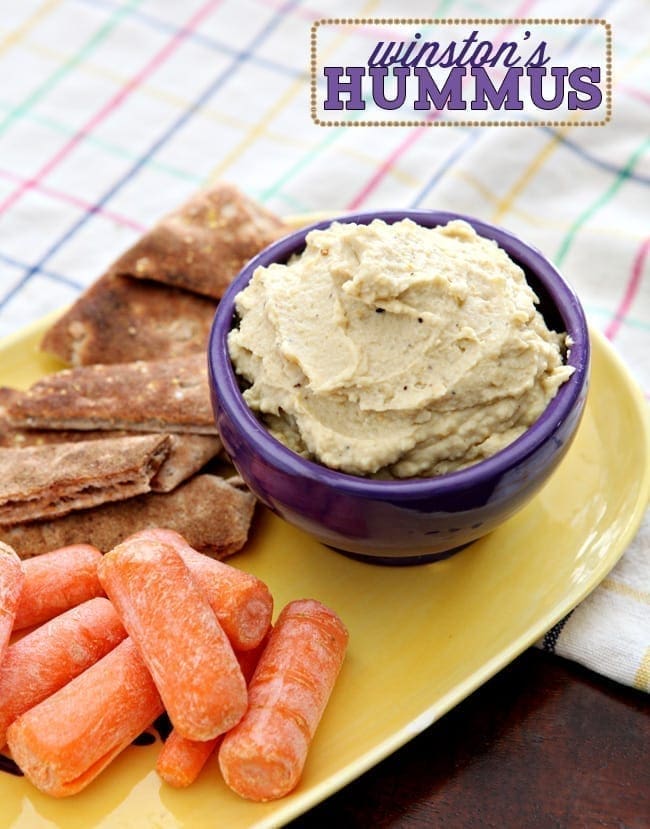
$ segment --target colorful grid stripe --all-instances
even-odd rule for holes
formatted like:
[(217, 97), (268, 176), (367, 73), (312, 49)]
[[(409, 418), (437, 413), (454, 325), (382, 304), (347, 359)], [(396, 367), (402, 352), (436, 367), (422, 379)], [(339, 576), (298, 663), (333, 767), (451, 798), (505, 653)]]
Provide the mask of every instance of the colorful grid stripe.
[[(0, 203), (0, 215), (12, 207), (28, 189), (37, 185), (51, 173), (75, 148), (78, 144), (123, 103), (144, 80), (164, 63), (179, 45), (189, 32), (193, 31), (198, 25), (220, 5), (221, 0), (208, 0), (188, 21), (184, 28), (176, 31), (161, 50), (112, 97), (39, 169), (35, 176), (22, 183), (4, 202)], [(127, 10), (128, 6), (120, 9), (92, 40), (89, 49), (95, 46), (99, 38), (103, 38)], [(15, 115), (13, 112), (5, 121), (7, 125)], [(71, 67), (66, 64), (66, 72)], [(133, 6), (138, 0), (132, 0)]]
[[(16, 106), (6, 108), (0, 123), (0, 138), (10, 132), (13, 126), (30, 118), (41, 123), (48, 120), (38, 113), (38, 106), (70, 75), (84, 72), (94, 53), (128, 20), (168, 37), (163, 47), (133, 76), (125, 80), (117, 91), (76, 131), (67, 131), (63, 120), (49, 119), (50, 128), (68, 136), (63, 144), (28, 177), (7, 169), (0, 170), (0, 178), (15, 185), (0, 201), (0, 212), (11, 212), (31, 189), (83, 212), (58, 239), (54, 239), (41, 257), (25, 268), (23, 277), (1, 296), (0, 303), (7, 304), (35, 273), (43, 272), (48, 262), (96, 215), (138, 233), (147, 223), (107, 206), (144, 168), (151, 167), (194, 186), (213, 176), (227, 175), (241, 157), (268, 137), (271, 123), (286, 111), (307, 82), (306, 72), (283, 61), (281, 52), (262, 49), (265, 38), (291, 14), (305, 20), (315, 20), (325, 12), (300, 3), (279, 4), (273, 0), (259, 0), (258, 5), (274, 10), (267, 30), (242, 49), (236, 40), (202, 31), (203, 23), (228, 2), (215, 0), (196, 7), (183, 27), (141, 8), (141, 0), (75, 0), (91, 9), (104, 11), (105, 20), (78, 49)], [(137, 94), (186, 39), (231, 60), (226, 69), (193, 101), (177, 101), (185, 107), (173, 124), (140, 156), (103, 137), (99, 128), (129, 97)], [(286, 82), (263, 118), (252, 126), (221, 157), (209, 176), (197, 175), (160, 159), (160, 151), (231, 79), (242, 64), (254, 65), (255, 71), (283, 78)], [(554, 257), (561, 264), (582, 228), (616, 193), (626, 179), (647, 185), (650, 177), (635, 163), (647, 153), (646, 143), (622, 166), (584, 147), (564, 131), (539, 129), (547, 134), (547, 144), (532, 158), (509, 189), (497, 196), (490, 216), (502, 222), (525, 197), (526, 191), (562, 145), (592, 165), (615, 176), (597, 203), (584, 206), (561, 237)], [(467, 152), (486, 141), (480, 130), (471, 130), (464, 139), (455, 140), (429, 172), (426, 181), (419, 183), (400, 167), (400, 159), (409, 157), (418, 142), (425, 143), (424, 130), (415, 128), (381, 158), (364, 160), (375, 167), (360, 188), (346, 199), (343, 206), (355, 210), (371, 202), (374, 192), (384, 190), (387, 177), (411, 190), (402, 201), (417, 206), (427, 203), (445, 181), (457, 175)], [(319, 164), (336, 152), (352, 160), (356, 152), (347, 129), (335, 129), (315, 142), (305, 134), (304, 149), (282, 173), (254, 192), (260, 199), (308, 210), (311, 201), (292, 192), (292, 182), (315, 176)], [(94, 201), (49, 183), (50, 175), (84, 143), (131, 160), (126, 172)], [(44, 18), (66, 11), (73, 3), (44, 3), (0, 44), (0, 50), (10, 53), (25, 42), (38, 51), (38, 43), (31, 40)], [(606, 328), (611, 337), (617, 334), (643, 280), (643, 267), (632, 283), (635, 290), (626, 289)], [(480, 4), (441, 2), (434, 13), (444, 15), (477, 13)], [(516, 17), (534, 13), (535, 0), (528, 0), (506, 11)], [(384, 14), (381, 2), (358, 6), (357, 14)], [(617, 3), (603, 0), (590, 11), (590, 16), (601, 16)], [(572, 40), (566, 49), (576, 46)]]

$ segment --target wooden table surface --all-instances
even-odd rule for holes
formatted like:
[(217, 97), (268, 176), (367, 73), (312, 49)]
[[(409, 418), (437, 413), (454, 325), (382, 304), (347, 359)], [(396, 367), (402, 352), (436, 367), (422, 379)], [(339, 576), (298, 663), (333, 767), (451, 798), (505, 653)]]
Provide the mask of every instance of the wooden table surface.
[(350, 785), (289, 825), (293, 829), (310, 829), (323, 826), (345, 829), (401, 829), (498, 827), (502, 829), (550, 829), (554, 827), (615, 827), (619, 829), (650, 829), (650, 696), (609, 681), (562, 658), (531, 649), (427, 730)]

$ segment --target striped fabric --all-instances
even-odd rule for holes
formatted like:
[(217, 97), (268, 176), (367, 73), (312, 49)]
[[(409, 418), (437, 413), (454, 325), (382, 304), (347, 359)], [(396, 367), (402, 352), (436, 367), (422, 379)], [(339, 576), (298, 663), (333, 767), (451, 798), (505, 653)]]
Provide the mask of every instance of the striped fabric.
[[(504, 226), (532, 241), (556, 262), (581, 295), (592, 325), (602, 330), (620, 352), (644, 389), (650, 391), (650, 135), (650, 62), (647, 0), (405, 0), (184, 0), (25, 0), (3, 4), (0, 20), (0, 274), (0, 336), (68, 303), (150, 224), (205, 182), (226, 178), (280, 214), (364, 208), (418, 206), (465, 212)], [(309, 31), (314, 19), (339, 16), (404, 17), (579, 17), (605, 17), (614, 31), (614, 118), (604, 128), (320, 128), (309, 120)], [(650, 690), (650, 529), (648, 523), (606, 582), (540, 644), (627, 684)]]

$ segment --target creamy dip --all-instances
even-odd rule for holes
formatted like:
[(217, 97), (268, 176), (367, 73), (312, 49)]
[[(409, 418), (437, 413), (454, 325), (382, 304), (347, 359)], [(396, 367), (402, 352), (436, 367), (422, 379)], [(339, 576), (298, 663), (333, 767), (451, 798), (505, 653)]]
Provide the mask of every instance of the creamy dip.
[(563, 363), (564, 335), (550, 331), (535, 306), (537, 299), (521, 270), (495, 242), (479, 236), (467, 222), (455, 221), (431, 230), (406, 219), (391, 225), (377, 219), (370, 224), (338, 223), (307, 235), (305, 250), (286, 263), (257, 268), (248, 286), (235, 298), (240, 325), (229, 333), (229, 351), (236, 371), (248, 384), (243, 397), (275, 437), (291, 449), (326, 466), (352, 474), (391, 478), (438, 475), (474, 464), (504, 448), (533, 424), (573, 370)]

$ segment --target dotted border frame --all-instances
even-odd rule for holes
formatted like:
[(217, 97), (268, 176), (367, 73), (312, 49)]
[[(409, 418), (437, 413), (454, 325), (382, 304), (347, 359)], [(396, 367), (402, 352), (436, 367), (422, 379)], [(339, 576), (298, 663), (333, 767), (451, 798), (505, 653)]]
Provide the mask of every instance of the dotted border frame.
[[(613, 112), (612, 100), (613, 48), (612, 25), (604, 19), (597, 18), (378, 18), (326, 18), (315, 21), (311, 26), (310, 39), (310, 112), (312, 121), (319, 127), (378, 127), (395, 126), (418, 127), (574, 127), (598, 127), (607, 125), (611, 121)], [(444, 120), (428, 121), (423, 119), (389, 120), (324, 120), (318, 117), (317, 78), (317, 34), (319, 26), (368, 25), (422, 25), (426, 24), (481, 25), (602, 25), (605, 29), (606, 74), (605, 83), (605, 118), (599, 121), (589, 120), (532, 120), (528, 121), (514, 120), (491, 121), (481, 120)]]

